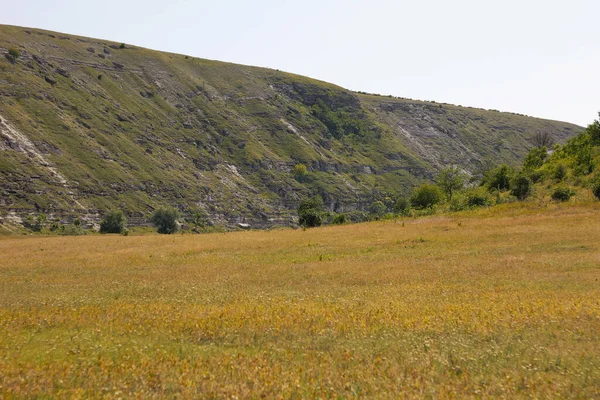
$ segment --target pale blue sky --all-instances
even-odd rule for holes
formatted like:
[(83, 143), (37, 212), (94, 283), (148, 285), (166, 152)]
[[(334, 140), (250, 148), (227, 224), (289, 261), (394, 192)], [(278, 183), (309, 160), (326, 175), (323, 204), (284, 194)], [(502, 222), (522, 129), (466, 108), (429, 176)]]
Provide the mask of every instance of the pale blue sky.
[(596, 119), (600, 110), (600, 0), (518, 0), (489, 1), (481, 0), (365, 1), (319, 0), (287, 1), (283, 0), (227, 1), (148, 0), (144, 1), (26, 0), (0, 0), (0, 23), (33, 27), (111, 40), (199, 57), (274, 68), (309, 76), (355, 90), (509, 111), (586, 125)]

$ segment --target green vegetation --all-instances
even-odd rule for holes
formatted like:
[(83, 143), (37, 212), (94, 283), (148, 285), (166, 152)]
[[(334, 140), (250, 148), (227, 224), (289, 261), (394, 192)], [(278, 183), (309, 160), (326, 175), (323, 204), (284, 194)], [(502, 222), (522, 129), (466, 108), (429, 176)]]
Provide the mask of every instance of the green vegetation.
[(518, 174), (513, 177), (510, 185), (511, 189), (511, 195), (515, 196), (519, 200), (523, 200), (527, 198), (531, 194), (532, 190), (532, 182), (530, 178), (524, 174)]
[(442, 195), (441, 191), (437, 186), (429, 184), (423, 184), (416, 188), (413, 193), (410, 201), (413, 208), (420, 209), (428, 209), (432, 208), (442, 200)]
[(304, 182), (306, 179), (308, 173), (307, 168), (304, 164), (300, 163), (295, 165), (293, 173), (294, 173), (295, 179), (299, 182)]
[(372, 218), (377, 220), (384, 216), (384, 215), (387, 211), (387, 207), (385, 205), (382, 201), (374, 201), (369, 207), (369, 214), (370, 214)]
[(345, 135), (351, 135), (362, 136), (366, 134), (367, 128), (367, 124), (365, 120), (357, 118), (354, 114), (357, 110), (351, 110), (347, 111), (343, 110), (333, 111), (322, 99), (318, 99), (316, 103), (312, 106), (311, 110), (315, 117), (326, 126), (329, 134), (338, 140)]
[(307, 231), (287, 229), (203, 235), (175, 235), (55, 237), (0, 237), (0, 398), (182, 398), (300, 399), (327, 398), (397, 399), (406, 398), (569, 398), (596, 399), (600, 397), (600, 271), (597, 251), (600, 234), (600, 202), (583, 205), (550, 203), (546, 206), (517, 202), (493, 208), (435, 217), (324, 227)]
[(156, 228), (159, 234), (172, 234), (178, 232), (180, 228), (180, 224), (178, 223), (179, 213), (175, 209), (166, 207), (157, 209), (153, 214), (150, 220)]
[(331, 224), (334, 225), (341, 225), (347, 223), (349, 220), (346, 214), (344, 213), (340, 213), (333, 216)]
[(482, 182), (487, 188), (491, 190), (504, 191), (510, 189), (511, 185), (511, 180), (514, 176), (514, 170), (507, 165), (504, 164), (497, 167), (487, 171), (484, 175)]
[(120, 210), (113, 210), (106, 214), (101, 222), (100, 227), (100, 233), (116, 233), (120, 234), (125, 231), (127, 222), (124, 213)]
[(13, 62), (15, 62), (20, 56), (21, 55), (19, 50), (15, 48), (9, 48), (8, 51), (8, 58)]
[(454, 166), (443, 169), (440, 171), (436, 179), (436, 183), (444, 193), (447, 199), (451, 201), (454, 193), (463, 189), (465, 184), (465, 179), (464, 174), (458, 167)]
[(556, 187), (553, 192), (552, 195), (552, 199), (563, 202), (567, 201), (577, 193), (571, 189), (567, 187)]
[(323, 201), (320, 196), (316, 196), (309, 199), (302, 201), (299, 206), (297, 211), (299, 219), (299, 224), (305, 228), (316, 227), (321, 226), (323, 218), (324, 209), (323, 208)]
[[(205, 210), (208, 220), (289, 220), (295, 213), (296, 199), (320, 195), (328, 206), (337, 205), (342, 210), (359, 203), (363, 208), (348, 216), (352, 221), (362, 220), (371, 202), (382, 201), (392, 211), (394, 199), (436, 176), (448, 164), (472, 174), (486, 165), (504, 163), (514, 168), (524, 157), (536, 132), (549, 132), (558, 144), (580, 131), (575, 125), (464, 107), (355, 93), (330, 84), (288, 73), (168, 54), (131, 46), (119, 51), (120, 43), (70, 36), (73, 40), (60, 40), (56, 33), (0, 25), (0, 47), (28, 49), (28, 62), (13, 63), (2, 57), (0, 65), (0, 118), (22, 136), (1, 137), (10, 144), (0, 158), (0, 182), (4, 211), (18, 210), (19, 217), (42, 213), (66, 217), (75, 214), (90, 219), (101, 210), (121, 209), (133, 224), (149, 211), (165, 204), (180, 210), (187, 219), (198, 208)], [(35, 152), (15, 151), (29, 143), (16, 143), (25, 136)], [(307, 167), (307, 173), (293, 170), (301, 164)]]

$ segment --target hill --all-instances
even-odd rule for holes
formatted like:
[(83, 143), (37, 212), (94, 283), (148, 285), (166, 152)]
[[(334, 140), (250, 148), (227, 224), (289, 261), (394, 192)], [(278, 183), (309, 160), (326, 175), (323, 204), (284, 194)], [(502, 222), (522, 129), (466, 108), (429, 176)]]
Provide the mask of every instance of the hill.
[(144, 222), (148, 213), (160, 205), (171, 205), (185, 212), (196, 210), (206, 213), (215, 223), (250, 222), (257, 227), (287, 223), (299, 200), (319, 193), (329, 209), (338, 211), (362, 209), (383, 196), (407, 191), (451, 163), (473, 174), (492, 163), (518, 164), (529, 150), (533, 136), (544, 132), (560, 143), (582, 130), (576, 125), (495, 111), (356, 93), (331, 84), (276, 70), (244, 66), (145, 49), (129, 45), (22, 27), (0, 26), (0, 151), (0, 209), (4, 217), (19, 220), (32, 213), (44, 213), (67, 220), (80, 215), (92, 222), (107, 209), (120, 208), (127, 213), (132, 224)]

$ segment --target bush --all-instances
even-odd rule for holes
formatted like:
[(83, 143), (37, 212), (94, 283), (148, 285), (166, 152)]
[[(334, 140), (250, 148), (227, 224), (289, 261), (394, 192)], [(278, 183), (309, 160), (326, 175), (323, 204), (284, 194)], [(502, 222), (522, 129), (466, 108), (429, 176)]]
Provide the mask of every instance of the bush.
[(472, 208), (477, 207), (481, 207), (491, 205), (492, 201), (486, 192), (482, 190), (473, 189), (468, 191), (465, 196), (466, 196), (466, 205)]
[(396, 199), (396, 200), (393, 207), (394, 212), (402, 216), (406, 216), (410, 214), (410, 201), (404, 197), (400, 197)]
[(19, 50), (14, 48), (9, 48), (8, 51), (7, 58), (11, 61), (13, 62), (17, 60), (20, 56), (20, 52)]
[(556, 187), (552, 194), (552, 199), (558, 201), (565, 202), (569, 200), (575, 193), (574, 191), (567, 187)]
[(462, 211), (468, 208), (466, 197), (461, 193), (457, 193), (450, 199), (449, 204), (449, 209), (453, 212)]
[(350, 222), (357, 223), (364, 222), (368, 220), (368, 215), (364, 212), (357, 210), (356, 210), (345, 213), (346, 219)]
[(304, 182), (308, 172), (307, 173), (307, 168), (304, 164), (300, 163), (296, 165), (295, 166), (293, 171), (295, 179), (299, 182)]
[(535, 147), (530, 150), (525, 159), (523, 165), (524, 169), (530, 169), (534, 170), (540, 168), (545, 162), (548, 156), (547, 149), (544, 145), (540, 147)]
[(542, 181), (544, 177), (544, 174), (542, 170), (531, 170), (527, 172), (528, 177), (532, 180), (533, 183), (537, 183)]
[(212, 224), (208, 216), (204, 211), (200, 210), (192, 211), (186, 221), (194, 226), (193, 230), (204, 229)]
[(88, 233), (87, 232), (79, 227), (72, 224), (68, 225), (61, 225), (60, 227), (57, 231), (58, 235), (67, 236), (76, 236), (85, 235)]
[(436, 178), (436, 183), (444, 193), (449, 201), (452, 199), (454, 193), (463, 189), (465, 182), (465, 177), (463, 172), (457, 167), (449, 167), (444, 169), (440, 172)]
[(121, 233), (125, 230), (126, 224), (126, 219), (124, 213), (120, 210), (114, 210), (106, 214), (100, 225), (100, 233)]
[(322, 225), (323, 204), (323, 200), (318, 196), (313, 197), (313, 198), (305, 200), (301, 202), (298, 208), (299, 224), (304, 227), (316, 227)]
[(514, 174), (514, 170), (507, 165), (501, 165), (486, 172), (482, 181), (489, 190), (495, 189), (501, 191), (510, 189), (511, 185), (511, 178)]
[(592, 192), (597, 199), (600, 200), (600, 182), (598, 182), (594, 184), (592, 188)]
[(385, 213), (386, 213), (387, 209), (383, 202), (379, 201), (374, 201), (369, 207), (369, 214), (377, 219), (381, 218)]
[(179, 216), (178, 212), (172, 208), (160, 208), (155, 211), (150, 220), (156, 228), (159, 234), (172, 234), (177, 232), (181, 228), (177, 220)]
[(558, 181), (561, 181), (566, 177), (567, 173), (567, 167), (562, 163), (558, 163), (554, 169), (553, 174), (553, 178)]
[(126, 47), (125, 43), (121, 43), (119, 47), (121, 49), (125, 49)]
[(348, 222), (348, 220), (346, 214), (342, 213), (341, 213), (334, 216), (331, 223), (335, 225), (341, 225), (347, 222)]
[(422, 209), (431, 208), (440, 202), (442, 195), (440, 189), (436, 186), (429, 184), (424, 184), (416, 188), (411, 197), (411, 204), (414, 208), (418, 209)]
[(511, 194), (516, 197), (520, 200), (524, 200), (531, 194), (532, 190), (532, 182), (526, 175), (520, 174), (511, 180)]

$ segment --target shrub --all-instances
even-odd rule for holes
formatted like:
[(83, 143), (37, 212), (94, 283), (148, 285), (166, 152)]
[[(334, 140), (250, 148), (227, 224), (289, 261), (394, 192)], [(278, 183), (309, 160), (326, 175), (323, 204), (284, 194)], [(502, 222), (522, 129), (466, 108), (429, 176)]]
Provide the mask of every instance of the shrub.
[(464, 186), (465, 182), (464, 173), (457, 167), (449, 167), (444, 169), (440, 172), (436, 178), (436, 183), (444, 193), (447, 199), (451, 201), (454, 192), (461, 190)]
[(350, 222), (358, 223), (360, 222), (364, 222), (368, 220), (368, 215), (364, 212), (357, 210), (356, 210), (345, 213), (346, 217), (346, 219)]
[(462, 193), (458, 193), (451, 198), (449, 202), (449, 207), (450, 211), (456, 212), (458, 211), (462, 211), (468, 208), (466, 198)]
[(409, 215), (410, 213), (410, 202), (407, 198), (403, 197), (400, 197), (396, 199), (396, 200), (393, 207), (394, 212), (395, 212), (400, 215), (405, 216)]
[(486, 192), (482, 190), (475, 189), (467, 191), (466, 195), (466, 205), (469, 207), (481, 207), (491, 205), (492, 201)]
[(124, 213), (120, 210), (114, 210), (106, 214), (100, 225), (100, 233), (121, 233), (124, 231), (126, 224), (126, 219)]
[(484, 175), (483, 182), (490, 190), (495, 189), (499, 191), (508, 190), (510, 187), (511, 178), (514, 174), (514, 170), (507, 165), (503, 164), (491, 170), (487, 171)]
[(346, 214), (342, 213), (341, 213), (334, 216), (331, 223), (335, 225), (341, 225), (347, 222), (348, 222), (348, 220)]
[(523, 165), (524, 169), (531, 169), (533, 170), (539, 168), (543, 165), (546, 160), (548, 155), (546, 146), (542, 146), (540, 147), (535, 147), (530, 150), (525, 159)]
[[(593, 145), (600, 145), (600, 119), (599, 117), (599, 120), (594, 121), (593, 123), (589, 125), (586, 129), (590, 136), (591, 141)], [(600, 116), (600, 112), (598, 115)]]
[(43, 229), (47, 218), (45, 214), (44, 213), (40, 213), (37, 217), (35, 223), (35, 227), (34, 225), (33, 230), (38, 231), (38, 232), (42, 230)]
[(126, 47), (125, 43), (121, 43), (119, 46), (120, 49), (125, 49)]
[(9, 48), (8, 51), (7, 58), (11, 61), (13, 62), (17, 60), (20, 56), (20, 52), (19, 50), (14, 48)]
[(511, 194), (516, 197), (520, 200), (524, 200), (531, 194), (532, 190), (532, 182), (526, 175), (520, 174), (511, 180)]
[(307, 168), (304, 164), (300, 163), (296, 165), (295, 166), (293, 172), (296, 180), (299, 182), (303, 182), (305, 179), (308, 173)]
[(322, 225), (323, 201), (321, 197), (315, 195), (315, 197), (305, 200), (301, 202), (298, 208), (299, 224), (304, 227), (316, 227)]
[(600, 200), (600, 182), (598, 182), (594, 184), (592, 188), (592, 192), (596, 198)]
[(576, 164), (573, 172), (577, 175), (587, 175), (593, 172), (595, 168), (595, 164), (594, 159), (592, 153), (592, 146), (589, 144), (578, 147), (575, 156), (575, 160)]
[(411, 197), (411, 204), (414, 208), (418, 209), (422, 209), (431, 208), (440, 202), (441, 198), (441, 193), (440, 189), (436, 186), (429, 184), (424, 184), (416, 188)]
[(159, 234), (172, 234), (177, 232), (181, 228), (177, 220), (179, 216), (178, 212), (172, 208), (160, 208), (155, 211), (150, 220), (156, 228)]
[(567, 187), (556, 187), (552, 194), (552, 199), (558, 201), (565, 202), (569, 200), (575, 193), (574, 191)]
[(537, 183), (543, 180), (544, 174), (542, 170), (531, 170), (527, 172), (528, 176), (532, 181), (533, 183)]
[(85, 235), (88, 233), (87, 232), (79, 227), (72, 224), (68, 225), (61, 225), (60, 227), (57, 231), (58, 235), (67, 236), (76, 236)]
[(383, 202), (379, 201), (374, 201), (369, 207), (369, 213), (378, 220), (380, 218), (386, 213), (387, 209)]
[(203, 210), (197, 210), (192, 212), (186, 220), (189, 223), (193, 225), (195, 230), (203, 229), (211, 225), (211, 222), (208, 216)]
[(566, 177), (567, 173), (567, 167), (562, 163), (558, 163), (554, 169), (553, 174), (553, 178), (558, 181), (561, 181)]

